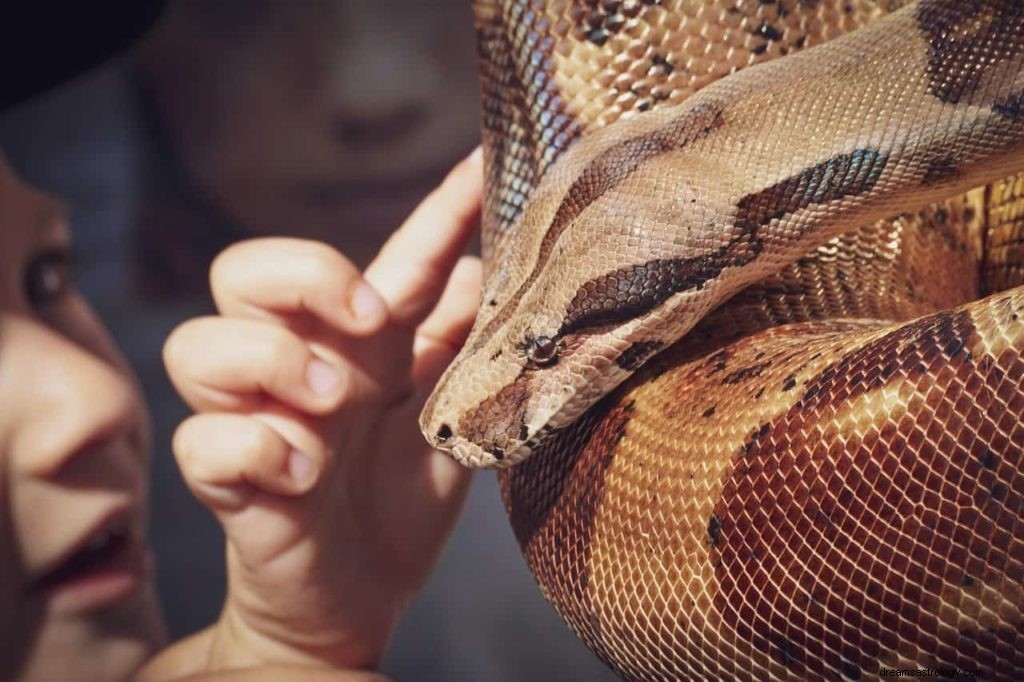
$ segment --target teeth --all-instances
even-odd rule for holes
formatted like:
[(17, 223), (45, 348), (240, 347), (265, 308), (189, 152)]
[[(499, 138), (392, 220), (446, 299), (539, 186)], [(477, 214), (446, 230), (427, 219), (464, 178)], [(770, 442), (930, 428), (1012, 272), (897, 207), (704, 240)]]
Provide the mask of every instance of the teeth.
[(122, 544), (129, 541), (134, 531), (130, 517), (122, 516), (90, 537), (84, 545), (63, 560), (61, 564), (50, 568), (33, 580), (33, 585), (42, 587), (58, 584), (81, 572), (91, 570), (109, 558), (109, 553)]
[(94, 552), (102, 550), (109, 546), (115, 539), (125, 534), (128, 531), (127, 522), (123, 520), (119, 520), (104, 531), (94, 536), (88, 543), (85, 548), (87, 551)]
[(112, 534), (109, 532), (104, 532), (92, 538), (85, 548), (88, 551), (93, 552), (101, 550), (107, 546), (112, 541)]
[(112, 524), (108, 530), (111, 535), (118, 536), (127, 534), (130, 525), (126, 519), (119, 519), (116, 523)]

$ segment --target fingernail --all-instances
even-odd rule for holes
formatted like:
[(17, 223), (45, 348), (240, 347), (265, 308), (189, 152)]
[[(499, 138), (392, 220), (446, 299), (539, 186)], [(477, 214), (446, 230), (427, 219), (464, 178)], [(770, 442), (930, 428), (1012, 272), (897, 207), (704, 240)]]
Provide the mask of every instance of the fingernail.
[(319, 395), (325, 395), (333, 393), (337, 388), (341, 381), (341, 376), (338, 370), (328, 363), (318, 358), (314, 358), (308, 363), (306, 373), (307, 384), (313, 392)]
[(297, 450), (292, 450), (289, 456), (288, 467), (289, 474), (294, 481), (304, 489), (309, 487), (315, 481), (318, 471), (312, 459), (303, 453)]
[(357, 318), (364, 319), (370, 319), (383, 313), (385, 308), (385, 304), (383, 300), (370, 284), (362, 281), (356, 288), (351, 297), (350, 306)]

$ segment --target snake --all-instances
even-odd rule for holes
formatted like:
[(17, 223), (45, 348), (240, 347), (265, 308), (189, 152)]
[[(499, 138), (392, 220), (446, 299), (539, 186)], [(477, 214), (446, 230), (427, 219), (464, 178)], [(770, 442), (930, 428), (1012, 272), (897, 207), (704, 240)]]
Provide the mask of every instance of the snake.
[(1024, 2), (1010, 0), (473, 0), (481, 79), (485, 187), (481, 239), (485, 274), (480, 309), (463, 348), (438, 382), (419, 419), (426, 440), (471, 468), (495, 468), (514, 535), (544, 596), (583, 642), (623, 679), (873, 679), (898, 674), (962, 672), (991, 679), (1024, 679)]

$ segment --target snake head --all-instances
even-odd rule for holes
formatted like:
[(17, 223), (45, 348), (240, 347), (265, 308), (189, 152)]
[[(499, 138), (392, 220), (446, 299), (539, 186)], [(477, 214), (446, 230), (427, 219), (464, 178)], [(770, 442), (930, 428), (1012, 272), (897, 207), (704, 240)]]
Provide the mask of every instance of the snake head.
[[(567, 332), (551, 312), (537, 309), (530, 315), (517, 316), (500, 334), (470, 341), (474, 345), (461, 355), (443, 377), (421, 416), (421, 428), (433, 446), (449, 452), (466, 466), (493, 468), (510, 466), (526, 458), (557, 429), (566, 426), (627, 376), (647, 357), (660, 349), (660, 343), (633, 343), (628, 340), (635, 322), (608, 329), (604, 334), (590, 335)], [(627, 352), (635, 347), (640, 354)]]
[(495, 337), (466, 353), (446, 373), (423, 413), (421, 424), (424, 434), (435, 447), (450, 452), (460, 463), (475, 467), (505, 467), (523, 460), (555, 430), (569, 423), (603, 395), (607, 386), (616, 384), (631, 373), (614, 363), (624, 346), (612, 342), (558, 333), (558, 326), (541, 314), (514, 323), (515, 331)]
[[(425, 406), (419, 423), (428, 441), (468, 466), (505, 467), (521, 461), (555, 432), (567, 426), (642, 365), (645, 360), (684, 334), (708, 309), (709, 294), (726, 262), (717, 223), (728, 219), (729, 197), (716, 195), (673, 162), (672, 152), (720, 125), (721, 111), (705, 104), (670, 116), (647, 116), (611, 137), (598, 130), (584, 148), (573, 148), (549, 170), (515, 227), (515, 243), (498, 263), (489, 263), (483, 305), (463, 350), (448, 369)], [(733, 258), (747, 247), (734, 243), (726, 256)]]
[(622, 264), (592, 275), (572, 275), (568, 270), (570, 260), (600, 270), (609, 266), (589, 253), (573, 256), (567, 254), (553, 260), (550, 271), (538, 278), (537, 284), (508, 315), (508, 319), (480, 317), (462, 353), (446, 371), (426, 406), (420, 421), (425, 436), (434, 447), (450, 452), (459, 462), (472, 467), (506, 467), (523, 460), (557, 431), (569, 425), (596, 402), (635, 372), (645, 361), (686, 332), (679, 324), (679, 306), (696, 321), (706, 312), (708, 298), (676, 293), (683, 275), (673, 272), (671, 259), (647, 259), (635, 264)]

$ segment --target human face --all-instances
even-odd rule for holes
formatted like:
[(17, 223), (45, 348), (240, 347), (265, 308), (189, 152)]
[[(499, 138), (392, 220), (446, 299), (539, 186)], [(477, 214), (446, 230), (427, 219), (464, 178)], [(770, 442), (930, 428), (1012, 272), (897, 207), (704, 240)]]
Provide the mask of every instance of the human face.
[(217, 3), (187, 2), (173, 4), (140, 56), (146, 89), (155, 97), (156, 111), (192, 183), (219, 213), (248, 231), (276, 234), (284, 230), (337, 243), (356, 263), (365, 263), (381, 243), (450, 167), (479, 141), (479, 95), (472, 13), (468, 0), (393, 0), (385, 3), (360, 0), (279, 1), (223, 0)]
[(163, 635), (152, 587), (152, 559), (145, 540), (148, 430), (140, 396), (128, 370), (104, 330), (71, 281), (68, 230), (61, 205), (20, 181), (0, 156), (0, 615), (0, 679), (117, 679), (127, 677), (158, 645)]

